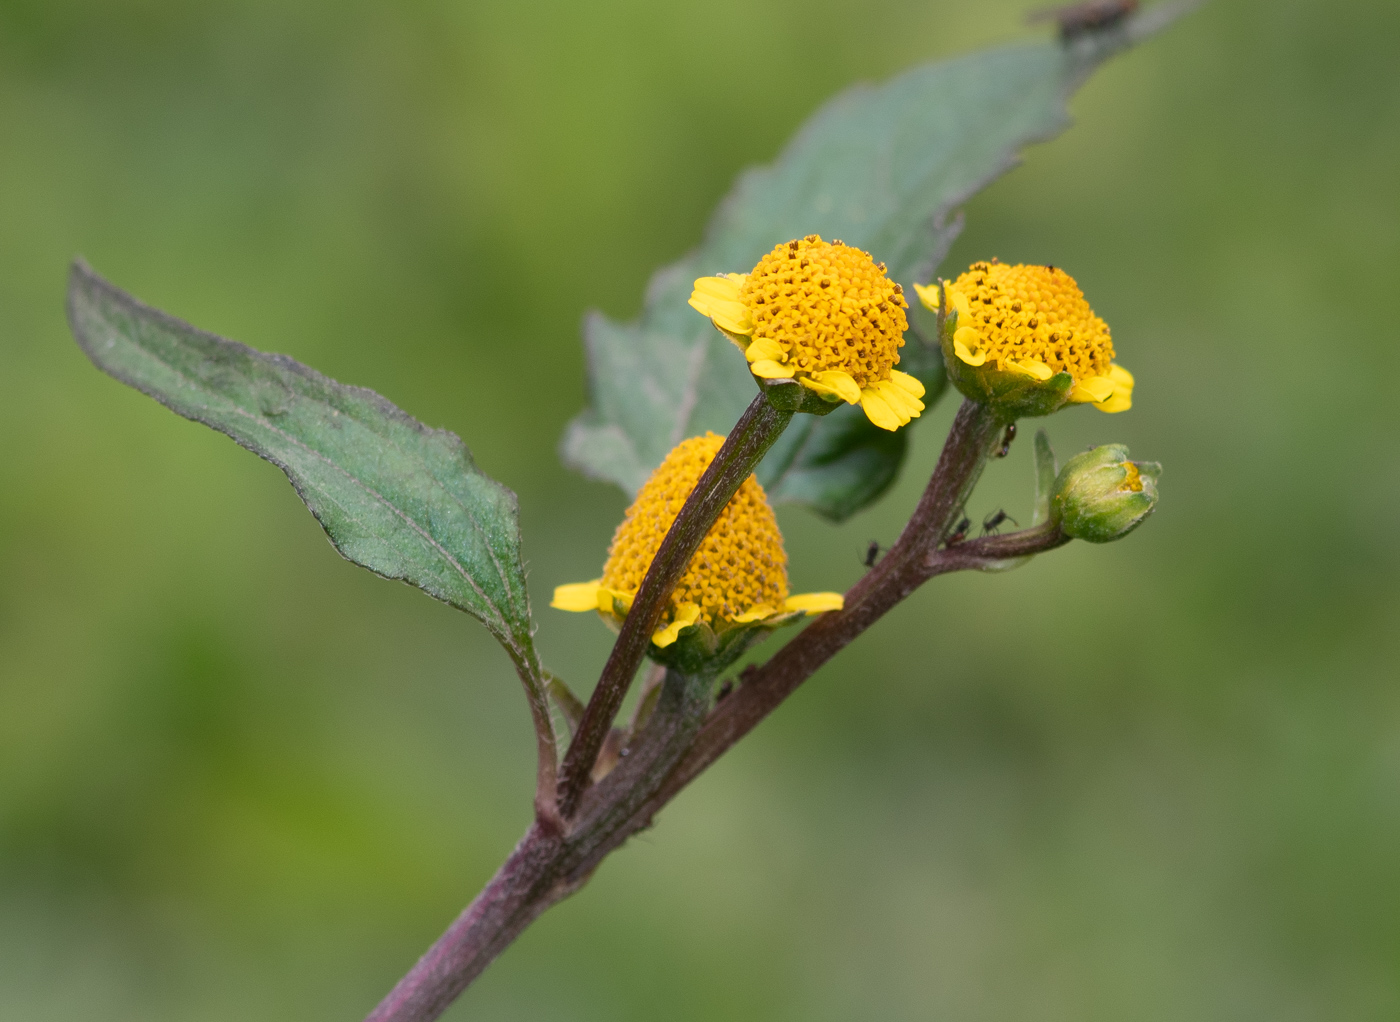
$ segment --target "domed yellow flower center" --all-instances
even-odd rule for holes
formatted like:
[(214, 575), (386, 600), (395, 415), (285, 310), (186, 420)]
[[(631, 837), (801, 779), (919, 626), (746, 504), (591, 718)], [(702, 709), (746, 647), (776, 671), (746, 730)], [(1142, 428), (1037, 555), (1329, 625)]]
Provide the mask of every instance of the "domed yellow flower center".
[(754, 342), (772, 341), (782, 349), (786, 363), (799, 372), (812, 373), (834, 370), (847, 373), (861, 389), (889, 378), (890, 370), (901, 361), (897, 350), (904, 344), (907, 304), (900, 286), (887, 276), (884, 264), (876, 264), (868, 253), (836, 241), (829, 244), (814, 235), (778, 246), (760, 260), (740, 289), (740, 301), (749, 308)]
[[(732, 628), (770, 629), (805, 616), (842, 609), (843, 596), (829, 592), (789, 595), (785, 551), (773, 510), (756, 478), (750, 474), (711, 527), (665, 605), (659, 626), (650, 639), (655, 647), (664, 648), (676, 643), (683, 631), (701, 623), (719, 632)], [(556, 586), (551, 607), (576, 612), (597, 611), (613, 626), (621, 626), (663, 541), (698, 482), (723, 445), (725, 438), (710, 434), (685, 440), (671, 451), (640, 491), (613, 537), (602, 577), (589, 582)]]
[[(1078, 382), (1094, 377), (1107, 377), (1114, 354), (1108, 326), (1092, 310), (1074, 279), (1062, 270), (1046, 266), (1007, 265), (996, 262), (978, 262), (950, 284), (950, 302), (959, 309), (958, 329), (974, 329), (982, 353), (1001, 368), (1028, 360), (1046, 365), (1052, 374), (1067, 370)], [(959, 294), (966, 298), (966, 310), (956, 298)]]
[[(946, 287), (947, 306), (957, 314), (952, 335), (952, 353), (961, 364), (977, 369), (1021, 373), (1043, 382), (1062, 372), (1069, 374), (1074, 384), (1067, 397), (1071, 403), (1091, 403), (1104, 412), (1122, 412), (1132, 406), (1133, 375), (1113, 362), (1114, 350), (1107, 325), (1094, 313), (1072, 276), (1052, 266), (1007, 265), (994, 261), (976, 263)], [(937, 285), (914, 285), (923, 305), (939, 312), (945, 297)], [(956, 383), (957, 366), (948, 367)]]
[(828, 244), (815, 234), (777, 246), (746, 275), (734, 273), (697, 279), (689, 303), (743, 349), (753, 375), (769, 380), (794, 380), (832, 402), (860, 403), (871, 422), (883, 429), (896, 430), (923, 412), (924, 385), (915, 377), (895, 370), (907, 323), (903, 290), (869, 254), (836, 241)]
[[(662, 623), (670, 623), (684, 603), (699, 607), (698, 618), (712, 625), (718, 620), (732, 621), (762, 606), (770, 613), (783, 606), (789, 594), (785, 551), (773, 510), (755, 476), (747, 478), (708, 533), (671, 597)], [(685, 440), (670, 453), (640, 491), (614, 535), (601, 581), (603, 587), (616, 593), (635, 595), (669, 528), (693, 489), (725, 440), (713, 433)]]

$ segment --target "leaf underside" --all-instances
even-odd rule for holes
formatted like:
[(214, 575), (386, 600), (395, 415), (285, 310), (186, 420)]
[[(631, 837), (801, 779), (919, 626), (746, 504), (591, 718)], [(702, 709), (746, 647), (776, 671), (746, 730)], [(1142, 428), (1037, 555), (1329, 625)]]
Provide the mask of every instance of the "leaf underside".
[(198, 329), (141, 303), (77, 262), (71, 272), (68, 300), (70, 324), (80, 345), (98, 367), (184, 416), (216, 429), (283, 470), (342, 555), (384, 577), (404, 581), (478, 618), (501, 641), (523, 674), (540, 674), (530, 638), (530, 610), (520, 553), (516, 495), (480, 471), (462, 441), (452, 433), (426, 427), (373, 391), (341, 384), (283, 355), (267, 354)]
[[(809, 119), (772, 165), (745, 171), (715, 212), (700, 248), (652, 276), (639, 320), (622, 325), (594, 312), (584, 323), (591, 406), (571, 422), (560, 445), (564, 463), (592, 478), (609, 480), (633, 495), (675, 443), (708, 430), (727, 434), (756, 391), (741, 352), (687, 304), (695, 277), (747, 270), (766, 252), (789, 239), (815, 234), (868, 250), (913, 297), (911, 284), (928, 282), (962, 225), (954, 209), (1016, 163), (1023, 146), (1052, 137), (1068, 125), (1067, 99), (1102, 61), (1160, 29), (1192, 4), (1183, 3), (1151, 7), (1110, 30), (1071, 40), (1015, 45), (916, 67), (877, 87), (858, 85), (836, 96)], [(799, 416), (757, 471), (772, 500), (807, 504), (828, 518), (840, 521), (877, 498), (894, 481), (908, 445), (903, 430), (893, 436), (870, 424), (858, 407), (845, 407), (822, 418)], [(900, 367), (924, 381), (930, 407), (944, 388), (941, 358), (910, 330)]]

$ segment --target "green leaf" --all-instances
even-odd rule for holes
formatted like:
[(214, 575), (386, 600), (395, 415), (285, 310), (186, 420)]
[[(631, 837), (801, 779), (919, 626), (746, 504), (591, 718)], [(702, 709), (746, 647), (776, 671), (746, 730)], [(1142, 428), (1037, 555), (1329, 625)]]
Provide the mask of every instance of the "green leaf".
[(337, 548), (348, 559), (384, 577), (404, 581), (478, 618), (501, 641), (533, 694), (543, 692), (542, 674), (531, 640), (531, 616), (520, 552), (515, 494), (480, 471), (461, 440), (450, 432), (426, 427), (373, 391), (341, 384), (285, 356), (265, 353), (197, 329), (138, 301), (78, 262), (72, 268), (68, 296), (69, 321), (79, 344), (98, 367), (185, 417), (211, 426), (282, 469)]
[[(560, 450), (566, 463), (586, 475), (614, 482), (634, 494), (675, 443), (708, 430), (726, 434), (752, 398), (755, 386), (741, 353), (687, 304), (695, 277), (748, 270), (775, 244), (814, 233), (868, 250), (905, 288), (928, 281), (962, 225), (955, 208), (1015, 163), (1023, 146), (1054, 136), (1069, 123), (1066, 100), (1103, 60), (1163, 27), (1188, 5), (1155, 6), (1109, 31), (1077, 38), (1011, 46), (915, 67), (879, 87), (859, 85), (835, 97), (810, 118), (772, 166), (746, 171), (716, 211), (701, 248), (653, 276), (639, 321), (622, 325), (595, 313), (585, 323), (591, 406), (569, 425)], [(887, 437), (852, 409), (809, 422), (803, 416), (789, 431), (801, 435), (776, 447), (758, 473), (777, 499), (806, 503), (839, 520), (878, 497), (897, 475), (907, 443)], [(925, 380), (929, 406), (942, 390), (940, 369), (901, 364)], [(913, 357), (916, 341), (910, 338), (903, 353)]]
[(1031, 526), (1039, 525), (1049, 519), (1050, 502), (1054, 492), (1054, 485), (1059, 470), (1046, 430), (1040, 427), (1034, 436), (1035, 493)]

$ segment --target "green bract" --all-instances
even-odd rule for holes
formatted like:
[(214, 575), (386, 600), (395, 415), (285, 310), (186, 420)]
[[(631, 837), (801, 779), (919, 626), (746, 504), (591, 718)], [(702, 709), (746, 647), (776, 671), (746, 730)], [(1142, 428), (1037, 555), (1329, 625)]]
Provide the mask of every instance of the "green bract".
[(653, 661), (688, 675), (715, 677), (777, 628), (796, 622), (809, 615), (802, 611), (790, 611), (760, 621), (746, 622), (724, 622), (716, 629), (702, 620), (682, 629), (675, 642), (663, 648), (652, 642), (646, 655)]

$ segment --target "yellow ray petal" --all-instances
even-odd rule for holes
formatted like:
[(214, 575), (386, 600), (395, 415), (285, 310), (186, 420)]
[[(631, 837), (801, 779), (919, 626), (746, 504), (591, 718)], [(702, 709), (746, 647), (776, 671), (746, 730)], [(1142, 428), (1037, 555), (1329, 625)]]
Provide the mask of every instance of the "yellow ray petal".
[(961, 327), (954, 332), (954, 345), (955, 353), (960, 360), (971, 366), (982, 366), (986, 361), (987, 356), (985, 351), (981, 349), (981, 336), (975, 329), (968, 327)]
[(668, 646), (676, 641), (681, 630), (695, 623), (699, 616), (700, 608), (692, 603), (683, 603), (679, 607), (671, 624), (653, 634), (652, 642), (659, 647), (664, 647)]
[(601, 588), (600, 579), (591, 582), (560, 585), (555, 588), (553, 598), (550, 604), (552, 608), (575, 612), (591, 611), (598, 608), (598, 593)]
[(746, 335), (751, 332), (752, 326), (748, 308), (739, 300), (741, 281), (733, 280), (732, 275), (721, 277), (703, 277), (696, 280), (688, 303), (702, 314), (712, 319), (716, 325), (728, 332)]
[(721, 302), (713, 300), (697, 301), (693, 295), (689, 304), (711, 319), (714, 324), (727, 333), (748, 336), (752, 331), (752, 324), (747, 307), (737, 302)]
[(596, 610), (604, 614), (616, 617), (625, 617), (631, 608), (635, 594), (623, 592), (599, 586), (597, 594)]
[(774, 609), (767, 604), (758, 604), (748, 611), (733, 618), (733, 621), (737, 623), (746, 623), (761, 620), (771, 616), (776, 613)]
[(971, 318), (970, 303), (966, 295), (947, 284), (948, 300), (951, 308), (956, 311), (960, 319), (965, 321)]
[(1071, 392), (1069, 400), (1076, 403), (1098, 403), (1108, 400), (1115, 392), (1114, 384), (1110, 378), (1102, 376), (1093, 376), (1078, 382)]
[(939, 312), (941, 308), (940, 286), (935, 282), (928, 285), (913, 284), (914, 288), (922, 304), (928, 309), (935, 312)]
[(916, 398), (922, 398), (925, 394), (925, 387), (916, 377), (896, 370), (890, 370), (890, 382), (904, 390)]
[(800, 383), (817, 393), (834, 396), (852, 404), (858, 403), (861, 398), (861, 390), (849, 374), (839, 370), (827, 370), (798, 378)]
[(781, 344), (770, 338), (759, 338), (751, 341), (745, 350), (745, 355), (749, 362), (764, 360), (781, 361), (786, 354)]
[(734, 279), (735, 275), (702, 277), (695, 280), (693, 290), (693, 296), (705, 296), (723, 301), (738, 302), (740, 294), (742, 277), (738, 280)]
[(919, 415), (924, 409), (923, 403), (900, 387), (889, 381), (882, 381), (875, 385), (877, 390), (895, 412), (902, 419), (901, 426)]
[(819, 592), (817, 593), (799, 594), (788, 597), (784, 604), (783, 611), (804, 611), (811, 614), (840, 610), (844, 607), (844, 598), (842, 594), (831, 592)]
[(862, 392), (862, 406), (869, 420), (879, 428), (894, 431), (909, 420), (902, 419), (876, 388), (864, 388)]
[(751, 364), (750, 369), (753, 374), (764, 378), (771, 379), (791, 378), (795, 372), (793, 368), (768, 359), (762, 359)]
[(1128, 410), (1132, 405), (1132, 394), (1134, 386), (1134, 379), (1131, 373), (1117, 364), (1110, 364), (1108, 378), (1113, 386), (1112, 395), (1105, 400), (1094, 405), (1097, 409), (1109, 413), (1115, 413)]
[(1047, 364), (1035, 359), (1024, 359), (1013, 361), (1008, 361), (1007, 365), (1015, 370), (1026, 374), (1040, 381), (1048, 380), (1054, 373)]

